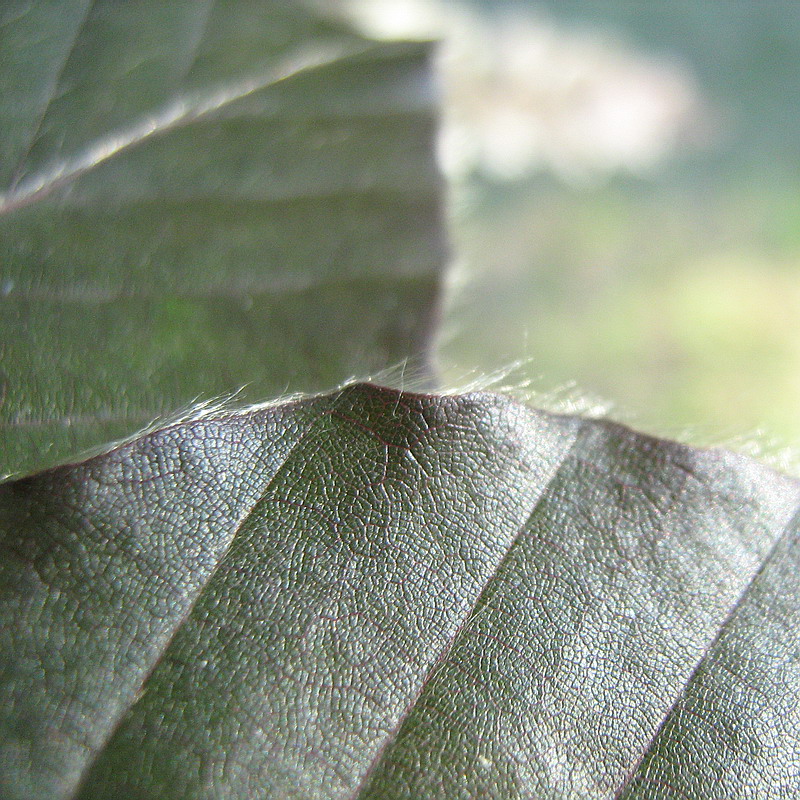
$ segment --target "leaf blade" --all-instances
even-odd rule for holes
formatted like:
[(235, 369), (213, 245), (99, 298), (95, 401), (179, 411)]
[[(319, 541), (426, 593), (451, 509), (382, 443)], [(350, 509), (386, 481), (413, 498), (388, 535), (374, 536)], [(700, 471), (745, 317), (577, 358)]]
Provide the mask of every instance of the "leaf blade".
[(794, 796), (800, 788), (796, 768), (798, 749), (798, 628), (800, 597), (798, 532), (800, 516), (796, 515), (732, 613), (657, 735), (621, 797), (626, 798), (661, 798), (677, 794), (702, 796), (714, 792), (739, 797), (777, 798)]
[[(112, 634), (105, 656), (73, 635), (54, 635), (52, 621), (39, 627), (36, 648), (10, 640), (1, 651), (47, 653), (48, 641), (71, 642), (74, 650), (57, 649), (65, 663), (79, 663), (87, 651), (96, 667), (81, 699), (52, 696), (53, 678), (37, 687), (24, 669), (5, 686), (25, 685), (24, 702), (0, 703), (45, 726), (65, 707), (91, 726), (85, 709), (107, 711), (114, 701), (99, 701), (98, 687), (119, 698), (121, 685), (108, 686), (115, 662), (128, 665), (127, 697), (92, 748), (62, 753), (62, 762), (81, 761), (81, 798), (125, 793), (143, 797), (261, 796), (356, 797), (526, 796), (534, 786), (543, 797), (613, 797), (621, 787), (747, 584), (798, 506), (798, 484), (738, 457), (653, 440), (615, 425), (538, 414), (488, 395), (443, 398), (407, 395), (367, 386), (353, 386), (340, 395), (237, 417), (188, 423), (72, 469), (75, 475), (99, 474), (111, 509), (136, 486), (148, 486), (141, 522), (106, 521), (106, 535), (133, 564), (152, 547), (154, 526), (169, 524), (180, 490), (152, 489), (185, 469), (200, 476), (212, 509), (231, 487), (214, 469), (232, 473), (248, 493), (248, 521), (212, 561), (210, 579), (172, 610), (148, 669), (136, 652), (137, 615), (164, 624), (164, 616), (125, 605), (130, 620), (95, 590), (79, 604), (106, 603), (95, 623)], [(260, 448), (276, 452), (276, 479), (248, 477)], [(23, 514), (32, 541), (45, 542), (52, 509)], [(35, 613), (69, 591), (44, 584), (30, 606)], [(149, 589), (129, 593), (161, 609), (156, 566)], [(58, 788), (61, 764), (43, 796), (71, 796), (78, 777)], [(74, 579), (72, 587), (91, 586), (104, 574), (97, 561), (83, 558), (97, 574)], [(52, 474), (2, 487), (40, 485), (38, 497), (48, 495)], [(21, 631), (37, 631), (37, 619), (14, 612)], [(3, 545), (20, 526), (16, 517), (3, 526)], [(218, 467), (202, 467), (208, 458), (192, 451), (202, 443)], [(18, 558), (0, 585), (23, 573)], [(5, 719), (4, 743), (17, 723)], [(47, 748), (37, 766), (47, 776)], [(75, 617), (65, 613), (61, 624), (75, 627)], [(7, 671), (31, 660), (17, 657)], [(216, 440), (229, 443), (216, 455)]]
[[(371, 374), (409, 358), (430, 375), (429, 340), (437, 309), (444, 252), (439, 179), (432, 159), (433, 105), (426, 46), (375, 46), (312, 12), (285, 3), (160, 4), (142, 1), (131, 4), (97, 2), (91, 9), (46, 112), (38, 136), (18, 182), (9, 186), (0, 223), (0, 350), (2, 473), (34, 471), (135, 430), (194, 401), (238, 392), (254, 400), (292, 390), (328, 390), (358, 374)], [(177, 27), (173, 54), (162, 52), (160, 43)], [(20, 57), (26, 57), (31, 38), (21, 37)], [(10, 121), (15, 105), (0, 106)], [(92, 71), (91, 58), (109, 69)]]
[[(584, 436), (536, 514), (493, 598), (431, 687), (362, 797), (475, 797), (613, 797), (657, 727), (740, 593), (765, 556), (797, 498), (791, 493), (774, 507), (768, 498), (762, 510), (752, 504), (764, 489), (759, 475), (727, 474), (738, 486), (732, 491), (717, 452), (707, 454), (634, 434), (619, 427), (594, 424), (584, 427)], [(740, 506), (752, 505), (744, 529), (736, 531)], [(705, 490), (686, 488), (687, 479), (711, 487)]]

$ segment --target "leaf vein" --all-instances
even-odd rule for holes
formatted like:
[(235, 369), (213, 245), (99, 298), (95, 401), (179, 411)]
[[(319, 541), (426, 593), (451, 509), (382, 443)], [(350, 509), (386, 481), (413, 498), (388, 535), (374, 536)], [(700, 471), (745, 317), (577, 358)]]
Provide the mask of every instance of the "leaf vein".
[(495, 580), (508, 562), (535, 514), (576, 447), (580, 433), (587, 422), (583, 421), (574, 429), (574, 437), (534, 502), (533, 506), (502, 556), (480, 590), (475, 601), (465, 615), (464, 619), (446, 643), (423, 678), (416, 692), (400, 715), (397, 722), (379, 748), (372, 762), (362, 777), (355, 791), (351, 796), (351, 800), (360, 800), (369, 786), (372, 778), (386, 758), (393, 744), (398, 740), (403, 728), (414, 711), (427, 688), (447, 661), (453, 649), (468, 630), (469, 624), (474, 620)]
[(263, 74), (246, 78), (217, 88), (206, 96), (177, 97), (164, 107), (145, 115), (126, 128), (114, 131), (92, 142), (76, 155), (56, 162), (5, 194), (0, 194), (0, 215), (25, 207), (78, 178), (112, 158), (153, 137), (204, 118), (247, 96), (305, 72), (332, 64), (341, 59), (365, 51), (366, 47), (331, 46), (312, 52), (306, 49), (297, 51)]
[(144, 696), (147, 685), (158, 667), (163, 661), (176, 638), (186, 622), (191, 616), (212, 580), (229, 553), (238, 534), (264, 498), (272, 485), (286, 467), (292, 456), (324, 417), (324, 414), (315, 418), (300, 435), (252, 503), (235, 523), (227, 544), (201, 585), (197, 588), (195, 596), (182, 614), (161, 650), (140, 682), (132, 701), (112, 725), (101, 745), (97, 747), (88, 759), (75, 786), (73, 798), (79, 797), (83, 786), (96, 762), (129, 716), (140, 699)]
[[(21, 154), (16, 167), (12, 175), (10, 196), (14, 191), (21, 177), (24, 166), (38, 137), (40, 131), (56, 95), (57, 90), (72, 55), (94, 7), (96, 0), (89, 0), (80, 21), (76, 27), (73, 38), (66, 50), (64, 57), (52, 80), (47, 99), (33, 127), (27, 146)], [(2, 213), (2, 195), (0, 195), (0, 213)]]
[(700, 655), (695, 665), (681, 689), (665, 712), (652, 737), (638, 759), (627, 774), (614, 796), (614, 800), (622, 800), (638, 774), (642, 766), (660, 738), (661, 734), (685, 697), (699, 672), (719, 643), (723, 635), (734, 621), (738, 611), (745, 603), (769, 566), (780, 551), (782, 543), (793, 534), (795, 526), (800, 518), (800, 504), (776, 539), (767, 554), (727, 613), (717, 632)]

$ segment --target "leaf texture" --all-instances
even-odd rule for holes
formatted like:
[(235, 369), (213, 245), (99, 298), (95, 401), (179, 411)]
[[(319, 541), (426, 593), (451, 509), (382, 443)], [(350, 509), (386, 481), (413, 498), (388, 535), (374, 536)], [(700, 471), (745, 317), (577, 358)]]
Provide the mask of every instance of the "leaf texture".
[(38, 2), (12, 0), (0, 13), (0, 474), (40, 469), (131, 432), (195, 400), (243, 390), (242, 398), (258, 399), (288, 391), (328, 390), (357, 374), (370, 374), (412, 356), (426, 369), (428, 340), (437, 305), (443, 252), (439, 180), (433, 161), (434, 100), (425, 45), (373, 45), (300, 3), (229, 0), (165, 3), (159, 0)]
[(0, 689), (1, 795), (10, 798), (571, 798), (790, 797), (797, 793), (798, 673), (797, 482), (725, 451), (702, 451), (644, 436), (612, 423), (552, 416), (490, 394), (447, 396), (414, 395), (355, 384), (334, 395), (176, 424), (95, 458), (0, 485)]

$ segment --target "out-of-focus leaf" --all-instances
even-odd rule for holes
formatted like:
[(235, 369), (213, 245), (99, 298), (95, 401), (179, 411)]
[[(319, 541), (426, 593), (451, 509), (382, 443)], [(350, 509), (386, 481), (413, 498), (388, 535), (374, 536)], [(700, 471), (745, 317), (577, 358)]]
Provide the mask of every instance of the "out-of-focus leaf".
[(15, 0), (0, 7), (0, 413), (0, 473), (41, 468), (85, 448), (128, 434), (201, 396), (209, 397), (246, 387), (243, 397), (258, 399), (288, 390), (317, 391), (425, 352), (437, 295), (442, 253), (438, 179), (432, 157), (433, 101), (425, 46), (374, 46), (298, 3), (231, 0), (188, 2), (89, 0)]
[(8, 798), (589, 798), (789, 798), (797, 795), (800, 721), (799, 483), (725, 451), (702, 451), (640, 435), (616, 424), (544, 414), (490, 394), (443, 397), (404, 394), (364, 385), (302, 402), (178, 423), (78, 465), (62, 467), (0, 486), (0, 743), (1, 794)]

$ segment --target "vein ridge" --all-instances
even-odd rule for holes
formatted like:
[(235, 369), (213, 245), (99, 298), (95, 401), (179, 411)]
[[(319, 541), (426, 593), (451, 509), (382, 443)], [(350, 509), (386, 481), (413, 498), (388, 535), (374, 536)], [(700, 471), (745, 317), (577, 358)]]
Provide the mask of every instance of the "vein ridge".
[[(24, 165), (35, 143), (52, 104), (67, 65), (72, 55), (95, 5), (95, 0), (88, 0), (82, 17), (76, 28), (72, 41), (66, 51), (62, 61), (52, 80), (47, 99), (34, 125), (27, 145), (20, 156), (11, 178), (11, 185), (8, 195), (13, 194), (21, 176)], [(0, 193), (0, 213), (2, 213), (3, 197)]]
[(672, 717), (681, 701), (685, 697), (697, 674), (734, 620), (738, 611), (746, 601), (764, 573), (776, 557), (786, 539), (792, 535), (794, 526), (800, 519), (800, 504), (798, 504), (779, 535), (775, 539), (768, 552), (745, 586), (719, 626), (717, 632), (705, 648), (681, 689), (665, 712), (652, 737), (614, 795), (614, 800), (621, 800), (639, 773), (642, 765), (658, 740), (667, 723)]
[(178, 87), (183, 83), (192, 70), (197, 61), (198, 54), (205, 40), (216, 4), (216, 0), (206, 0), (206, 6), (200, 13), (200, 23), (192, 46), (188, 54), (188, 57), (180, 79), (177, 83)]
[(424, 692), (444, 663), (476, 614), (490, 587), (509, 559), (527, 528), (531, 519), (536, 512), (557, 477), (575, 449), (580, 433), (587, 423), (584, 419), (575, 429), (573, 439), (536, 498), (531, 509), (507, 548), (488, 577), (462, 622), (447, 642), (424, 676), (417, 691), (401, 714), (394, 728), (389, 732), (370, 765), (351, 796), (351, 800), (359, 800), (367, 789), (373, 776), (398, 738), (407, 720), (413, 712)]
[(71, 157), (53, 162), (48, 168), (24, 181), (12, 190), (0, 195), (0, 215), (31, 204), (58, 188), (76, 179), (117, 155), (150, 138), (202, 119), (240, 99), (307, 71), (334, 63), (344, 57), (364, 51), (366, 46), (357, 47), (340, 45), (318, 48), (313, 51), (307, 48), (301, 48), (264, 73), (220, 86), (205, 96), (191, 95), (178, 97), (158, 110), (146, 114), (129, 126), (110, 133), (88, 144), (82, 151)]
[(163, 647), (140, 682), (131, 702), (120, 715), (106, 734), (103, 743), (95, 749), (85, 763), (71, 795), (74, 799), (78, 797), (87, 778), (95, 764), (142, 696), (147, 685), (155, 671), (164, 658), (184, 624), (191, 616), (200, 599), (229, 552), (239, 532), (255, 510), (277, 478), (283, 471), (294, 453), (316, 426), (323, 416), (318, 416), (310, 423), (292, 446), (280, 464), (259, 492), (257, 497), (234, 524), (228, 542), (202, 584), (174, 627)]

